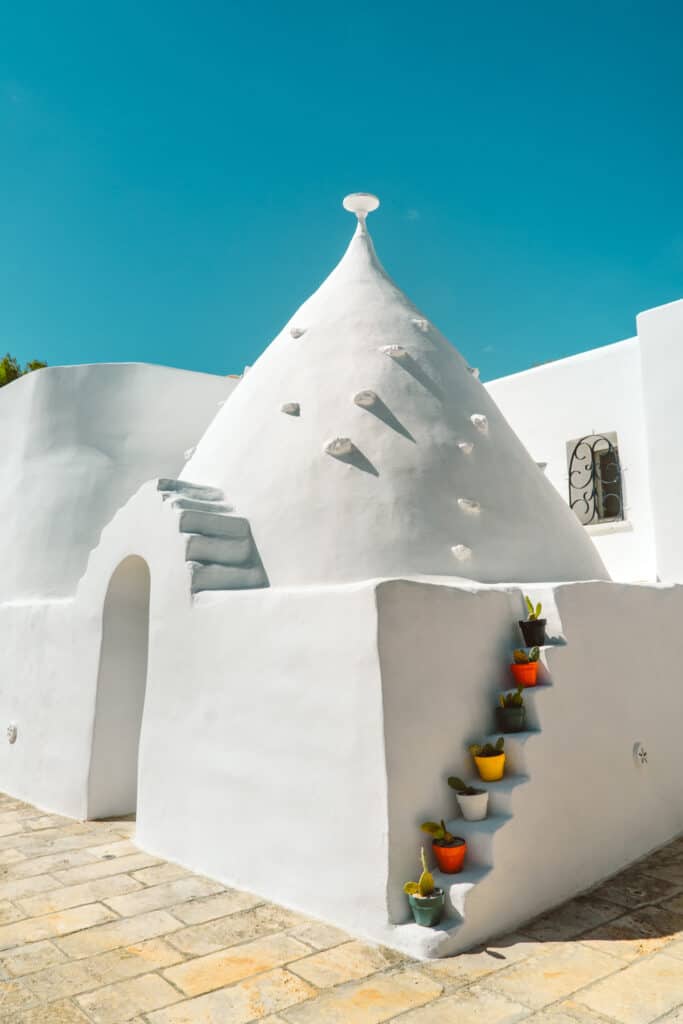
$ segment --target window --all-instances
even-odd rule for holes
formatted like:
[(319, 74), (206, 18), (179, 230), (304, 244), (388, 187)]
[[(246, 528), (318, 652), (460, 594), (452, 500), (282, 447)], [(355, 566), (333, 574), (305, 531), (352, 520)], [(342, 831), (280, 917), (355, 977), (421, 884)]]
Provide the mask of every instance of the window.
[(623, 505), (622, 478), (616, 432), (601, 434), (593, 434), (567, 442), (567, 453), (569, 496), (569, 503), (582, 525), (623, 520)]

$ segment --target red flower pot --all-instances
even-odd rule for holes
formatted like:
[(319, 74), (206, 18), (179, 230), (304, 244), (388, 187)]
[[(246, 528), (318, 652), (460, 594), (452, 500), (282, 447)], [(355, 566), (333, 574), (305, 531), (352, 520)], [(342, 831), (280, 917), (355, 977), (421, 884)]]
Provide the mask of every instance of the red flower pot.
[(513, 663), (509, 666), (518, 686), (529, 687), (537, 685), (538, 661), (524, 664)]
[(460, 838), (456, 845), (452, 845), (448, 846), (440, 845), (441, 841), (433, 841), (432, 849), (440, 871), (448, 874), (457, 873), (462, 870), (467, 848), (466, 841)]

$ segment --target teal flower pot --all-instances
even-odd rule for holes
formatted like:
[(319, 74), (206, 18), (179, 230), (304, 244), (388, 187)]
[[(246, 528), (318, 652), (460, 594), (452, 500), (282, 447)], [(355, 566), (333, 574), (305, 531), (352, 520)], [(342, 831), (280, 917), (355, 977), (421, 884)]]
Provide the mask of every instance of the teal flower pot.
[(431, 927), (437, 925), (440, 921), (443, 913), (444, 905), (444, 893), (442, 889), (435, 888), (433, 895), (426, 897), (422, 897), (415, 895), (409, 895), (408, 900), (416, 923), (423, 926)]

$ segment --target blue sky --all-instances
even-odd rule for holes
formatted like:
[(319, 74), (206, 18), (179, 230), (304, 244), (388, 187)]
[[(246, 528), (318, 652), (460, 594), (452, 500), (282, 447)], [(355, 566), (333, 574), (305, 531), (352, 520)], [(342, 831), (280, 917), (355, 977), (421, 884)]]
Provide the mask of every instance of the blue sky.
[(21, 0), (0, 10), (0, 349), (57, 363), (141, 360), (221, 373), (237, 372), (252, 361), (340, 257), (354, 224), (339, 202), (355, 189), (377, 192), (383, 203), (369, 222), (381, 260), (400, 285), (487, 379), (632, 335), (638, 311), (683, 297), (683, 7), (674, 2), (470, 3), (333, 3), (131, 2), (108, 4)]

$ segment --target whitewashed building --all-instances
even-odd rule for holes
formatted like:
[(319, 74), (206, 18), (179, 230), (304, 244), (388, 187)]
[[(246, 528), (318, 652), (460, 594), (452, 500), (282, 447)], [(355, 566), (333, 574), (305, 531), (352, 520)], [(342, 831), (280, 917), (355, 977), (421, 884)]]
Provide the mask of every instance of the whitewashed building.
[[(76, 819), (137, 812), (137, 842), (151, 852), (418, 956), (445, 956), (505, 931), (600, 881), (683, 831), (678, 753), (683, 691), (670, 666), (683, 660), (683, 587), (613, 582), (597, 547), (566, 499), (566, 446), (588, 433), (603, 432), (623, 463), (623, 506), (633, 530), (621, 533), (607, 459), (597, 450), (600, 507), (612, 532), (596, 537), (616, 577), (679, 579), (683, 555), (673, 514), (682, 476), (669, 470), (676, 432), (681, 303), (642, 316), (637, 340), (484, 387), (473, 369), (382, 270), (364, 221), (379, 201), (362, 193), (345, 201), (359, 221), (341, 262), (296, 312), (240, 382), (144, 365), (41, 369), (0, 390), (0, 423), (7, 442), (0, 453), (0, 642), (3, 654), (0, 688), (0, 789)], [(506, 736), (506, 778), (490, 783), (487, 819), (461, 820), (448, 775), (474, 779), (468, 745), (493, 737), (499, 691), (511, 687), (510, 650), (519, 645), (525, 592), (544, 604), (551, 640), (543, 650), (540, 685), (526, 692), (527, 730)], [(446, 917), (436, 929), (412, 924), (403, 884), (415, 877), (426, 819), (447, 819), (469, 845), (463, 872), (436, 877), (446, 894)], [(580, 415), (568, 378), (583, 359), (595, 377), (595, 393)], [(609, 375), (609, 397), (602, 401), (598, 388)]]

